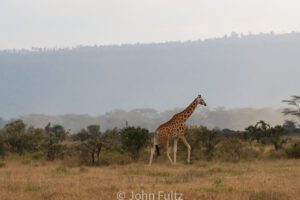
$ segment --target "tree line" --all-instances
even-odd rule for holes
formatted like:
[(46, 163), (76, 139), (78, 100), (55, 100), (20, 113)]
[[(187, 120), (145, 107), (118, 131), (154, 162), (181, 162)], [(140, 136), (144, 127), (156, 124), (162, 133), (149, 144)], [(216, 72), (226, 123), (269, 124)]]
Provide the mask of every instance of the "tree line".
[[(121, 160), (120, 164), (130, 161), (134, 162), (148, 158), (149, 153), (148, 150), (151, 146), (154, 133), (145, 128), (129, 126), (121, 129), (115, 128), (102, 132), (100, 125), (92, 124), (75, 133), (72, 134), (61, 125), (48, 123), (44, 128), (37, 128), (32, 126), (28, 126), (20, 119), (6, 123), (0, 130), (0, 158), (3, 159), (10, 155), (16, 154), (21, 156), (30, 155), (32, 159), (45, 159), (51, 161), (59, 159), (62, 160), (72, 158), (79, 164), (97, 165), (105, 163), (111, 163), (100, 156), (105, 154), (112, 158), (117, 156), (122, 157), (128, 157), (127, 161)], [(210, 128), (203, 126), (188, 126), (185, 131), (186, 137), (192, 148), (192, 155), (194, 160), (200, 159), (204, 159), (208, 160), (215, 159), (238, 161), (242, 159), (250, 159), (264, 156), (262, 151), (266, 146), (273, 148), (268, 152), (270, 157), (281, 157), (300, 158), (300, 142), (297, 136), (300, 132), (299, 126), (296, 122), (287, 120), (283, 125), (272, 126), (263, 120), (261, 120), (256, 123), (247, 127), (242, 131), (238, 131), (227, 129)], [(288, 115), (300, 116), (300, 111), (299, 106), (300, 100), (300, 96), (292, 96), (290, 100), (284, 100), (293, 107), (286, 108), (283, 112)], [(179, 144), (180, 153), (184, 152), (184, 145)]]
[[(45, 159), (51, 161), (58, 159), (65, 159), (65, 157), (75, 157), (80, 164), (97, 165), (102, 163), (101, 154), (103, 151), (112, 153), (112, 155), (120, 154), (128, 156), (131, 162), (135, 162), (139, 160), (142, 155), (147, 154), (147, 149), (151, 147), (153, 134), (144, 128), (136, 127), (126, 127), (122, 129), (111, 129), (101, 132), (99, 125), (90, 125), (77, 133), (71, 135), (62, 125), (53, 125), (49, 124), (43, 128), (27, 127), (25, 123), (21, 120), (16, 120), (6, 124), (0, 131), (0, 155), (2, 159), (11, 154), (23, 155), (30, 154), (33, 159)], [(193, 160), (202, 159), (219, 159), (237, 161), (243, 159), (258, 157), (259, 153), (254, 147), (272, 146), (274, 152), (285, 152), (287, 157), (300, 158), (300, 141), (292, 141), (292, 137), (288, 136), (291, 133), (300, 132), (300, 129), (292, 122), (288, 120), (285, 124), (272, 127), (264, 121), (260, 121), (255, 124), (246, 127), (244, 131), (235, 131), (227, 129), (210, 129), (204, 126), (190, 126), (186, 128), (186, 137), (192, 147)], [(179, 145), (183, 153), (184, 145)]]

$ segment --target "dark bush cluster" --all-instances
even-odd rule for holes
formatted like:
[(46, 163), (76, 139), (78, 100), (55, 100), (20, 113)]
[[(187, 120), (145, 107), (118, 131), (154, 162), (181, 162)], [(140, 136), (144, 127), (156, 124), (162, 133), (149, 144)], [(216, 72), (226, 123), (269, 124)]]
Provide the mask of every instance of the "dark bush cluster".
[[(147, 150), (151, 143), (153, 135), (146, 129), (138, 127), (128, 127), (121, 129), (112, 129), (101, 132), (99, 125), (95, 124), (87, 127), (76, 133), (70, 134), (62, 125), (51, 125), (50, 123), (44, 128), (29, 127), (21, 120), (17, 120), (7, 123), (0, 131), (0, 159), (4, 159), (6, 155), (13, 154), (23, 155), (29, 153), (32, 159), (46, 159), (50, 161), (58, 159), (72, 159), (79, 164), (92, 165), (100, 165), (114, 163), (125, 164), (131, 162), (135, 162), (142, 159), (143, 161), (148, 160), (149, 153)], [(259, 122), (246, 128), (245, 131), (235, 131), (227, 129), (210, 129), (204, 126), (191, 126), (186, 128), (186, 138), (192, 148), (192, 160), (219, 160), (233, 162), (244, 160), (255, 159), (264, 153), (264, 147), (269, 146), (273, 147), (268, 155), (273, 158), (300, 158), (300, 143), (293, 140), (287, 134), (294, 130), (290, 123), (287, 123), (283, 126), (277, 126), (273, 127), (263, 121)], [(179, 141), (179, 157), (186, 157), (186, 147)]]
[(288, 148), (287, 148), (286, 152), (288, 156), (288, 157), (293, 158), (300, 158), (300, 142), (296, 142), (294, 143)]

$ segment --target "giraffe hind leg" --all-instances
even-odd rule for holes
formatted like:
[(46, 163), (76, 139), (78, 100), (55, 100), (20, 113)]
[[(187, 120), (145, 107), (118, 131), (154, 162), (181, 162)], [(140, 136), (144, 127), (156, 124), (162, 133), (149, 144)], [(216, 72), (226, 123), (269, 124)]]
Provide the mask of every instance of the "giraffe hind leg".
[(174, 155), (174, 159), (173, 160), (175, 166), (176, 164), (177, 150), (177, 148), (178, 138), (175, 138), (174, 141), (173, 151)]
[(155, 148), (153, 148), (155, 147), (151, 148), (150, 155), (149, 165), (151, 165), (153, 160), (153, 156), (155, 152)]

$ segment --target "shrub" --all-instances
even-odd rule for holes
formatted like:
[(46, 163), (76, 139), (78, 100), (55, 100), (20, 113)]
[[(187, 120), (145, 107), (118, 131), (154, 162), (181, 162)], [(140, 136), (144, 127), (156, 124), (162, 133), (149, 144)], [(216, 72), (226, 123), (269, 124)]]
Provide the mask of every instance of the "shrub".
[(246, 160), (251, 160), (255, 158), (259, 157), (260, 153), (259, 151), (249, 146), (244, 146), (241, 151), (241, 159)]
[(103, 148), (110, 148), (111, 144), (107, 138), (100, 131), (100, 126), (98, 125), (88, 125), (87, 130), (85, 129), (81, 130), (73, 139), (76, 140), (80, 140), (81, 142), (78, 146), (79, 153), (80, 157), (80, 162), (83, 164), (99, 165), (100, 163), (100, 154)]
[(149, 136), (149, 131), (146, 129), (138, 127), (137, 128), (133, 127), (128, 127), (121, 130), (121, 137), (122, 147), (130, 156), (132, 160), (136, 161), (138, 160), (140, 155), (140, 151), (145, 147), (148, 142)]
[(24, 136), (26, 130), (26, 126), (24, 122), (21, 120), (15, 120), (17, 121), (13, 121), (5, 125), (4, 130), (5, 133), (7, 138), (7, 142), (11, 151), (14, 152), (16, 152), (21, 155), (22, 154), (24, 153), (25, 146), (24, 142), (26, 142), (23, 137), (23, 134)]
[(47, 160), (48, 160), (52, 161), (58, 158), (60, 159), (64, 159), (65, 152), (66, 148), (66, 146), (58, 143), (55, 143), (51, 141), (49, 141), (46, 145), (45, 154), (46, 152)]
[(282, 149), (278, 150), (272, 150), (267, 154), (270, 159), (280, 159), (285, 158), (287, 157), (287, 153), (286, 150)]
[(0, 168), (5, 167), (7, 165), (5, 163), (0, 161)]
[(51, 126), (50, 122), (45, 128), (46, 136), (43, 145), (43, 149), (46, 155), (48, 161), (49, 160), (54, 160), (58, 158), (63, 160), (66, 152), (66, 145), (61, 144), (62, 141), (65, 140), (66, 136), (67, 136), (68, 132), (66, 132), (63, 126), (59, 125), (55, 125), (51, 127)]
[(2, 136), (0, 136), (0, 158), (2, 158), (3, 159), (5, 155), (6, 152), (4, 151), (6, 151), (5, 146), (5, 142)]
[(223, 140), (218, 147), (218, 157), (225, 161), (234, 161), (232, 162), (238, 161), (242, 158), (243, 146), (242, 142), (239, 139), (235, 138), (227, 138)]
[(295, 142), (297, 143), (292, 144), (292, 146), (286, 149), (286, 152), (289, 158), (300, 158), (300, 142)]
[(44, 153), (42, 151), (38, 151), (36, 152), (35, 152), (31, 154), (31, 158), (34, 160), (38, 160), (44, 157)]
[(22, 120), (16, 120), (6, 124), (3, 130), (3, 134), (6, 138), (6, 142), (8, 147), (11, 152), (15, 152), (21, 155), (22, 154), (26, 152), (30, 152), (40, 150), (41, 144), (44, 137), (44, 133), (43, 129), (31, 127), (30, 126), (27, 130), (26, 126)]

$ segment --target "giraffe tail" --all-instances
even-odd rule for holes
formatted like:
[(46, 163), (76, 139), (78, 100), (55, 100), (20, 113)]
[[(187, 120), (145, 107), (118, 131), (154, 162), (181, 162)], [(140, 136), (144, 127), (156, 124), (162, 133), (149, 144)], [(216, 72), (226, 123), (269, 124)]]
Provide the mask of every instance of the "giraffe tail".
[(156, 144), (155, 147), (155, 151), (157, 156), (160, 156), (160, 149), (158, 144)]
[(160, 146), (157, 139), (157, 135), (155, 133), (154, 137), (154, 141), (155, 151), (157, 156), (160, 156)]

